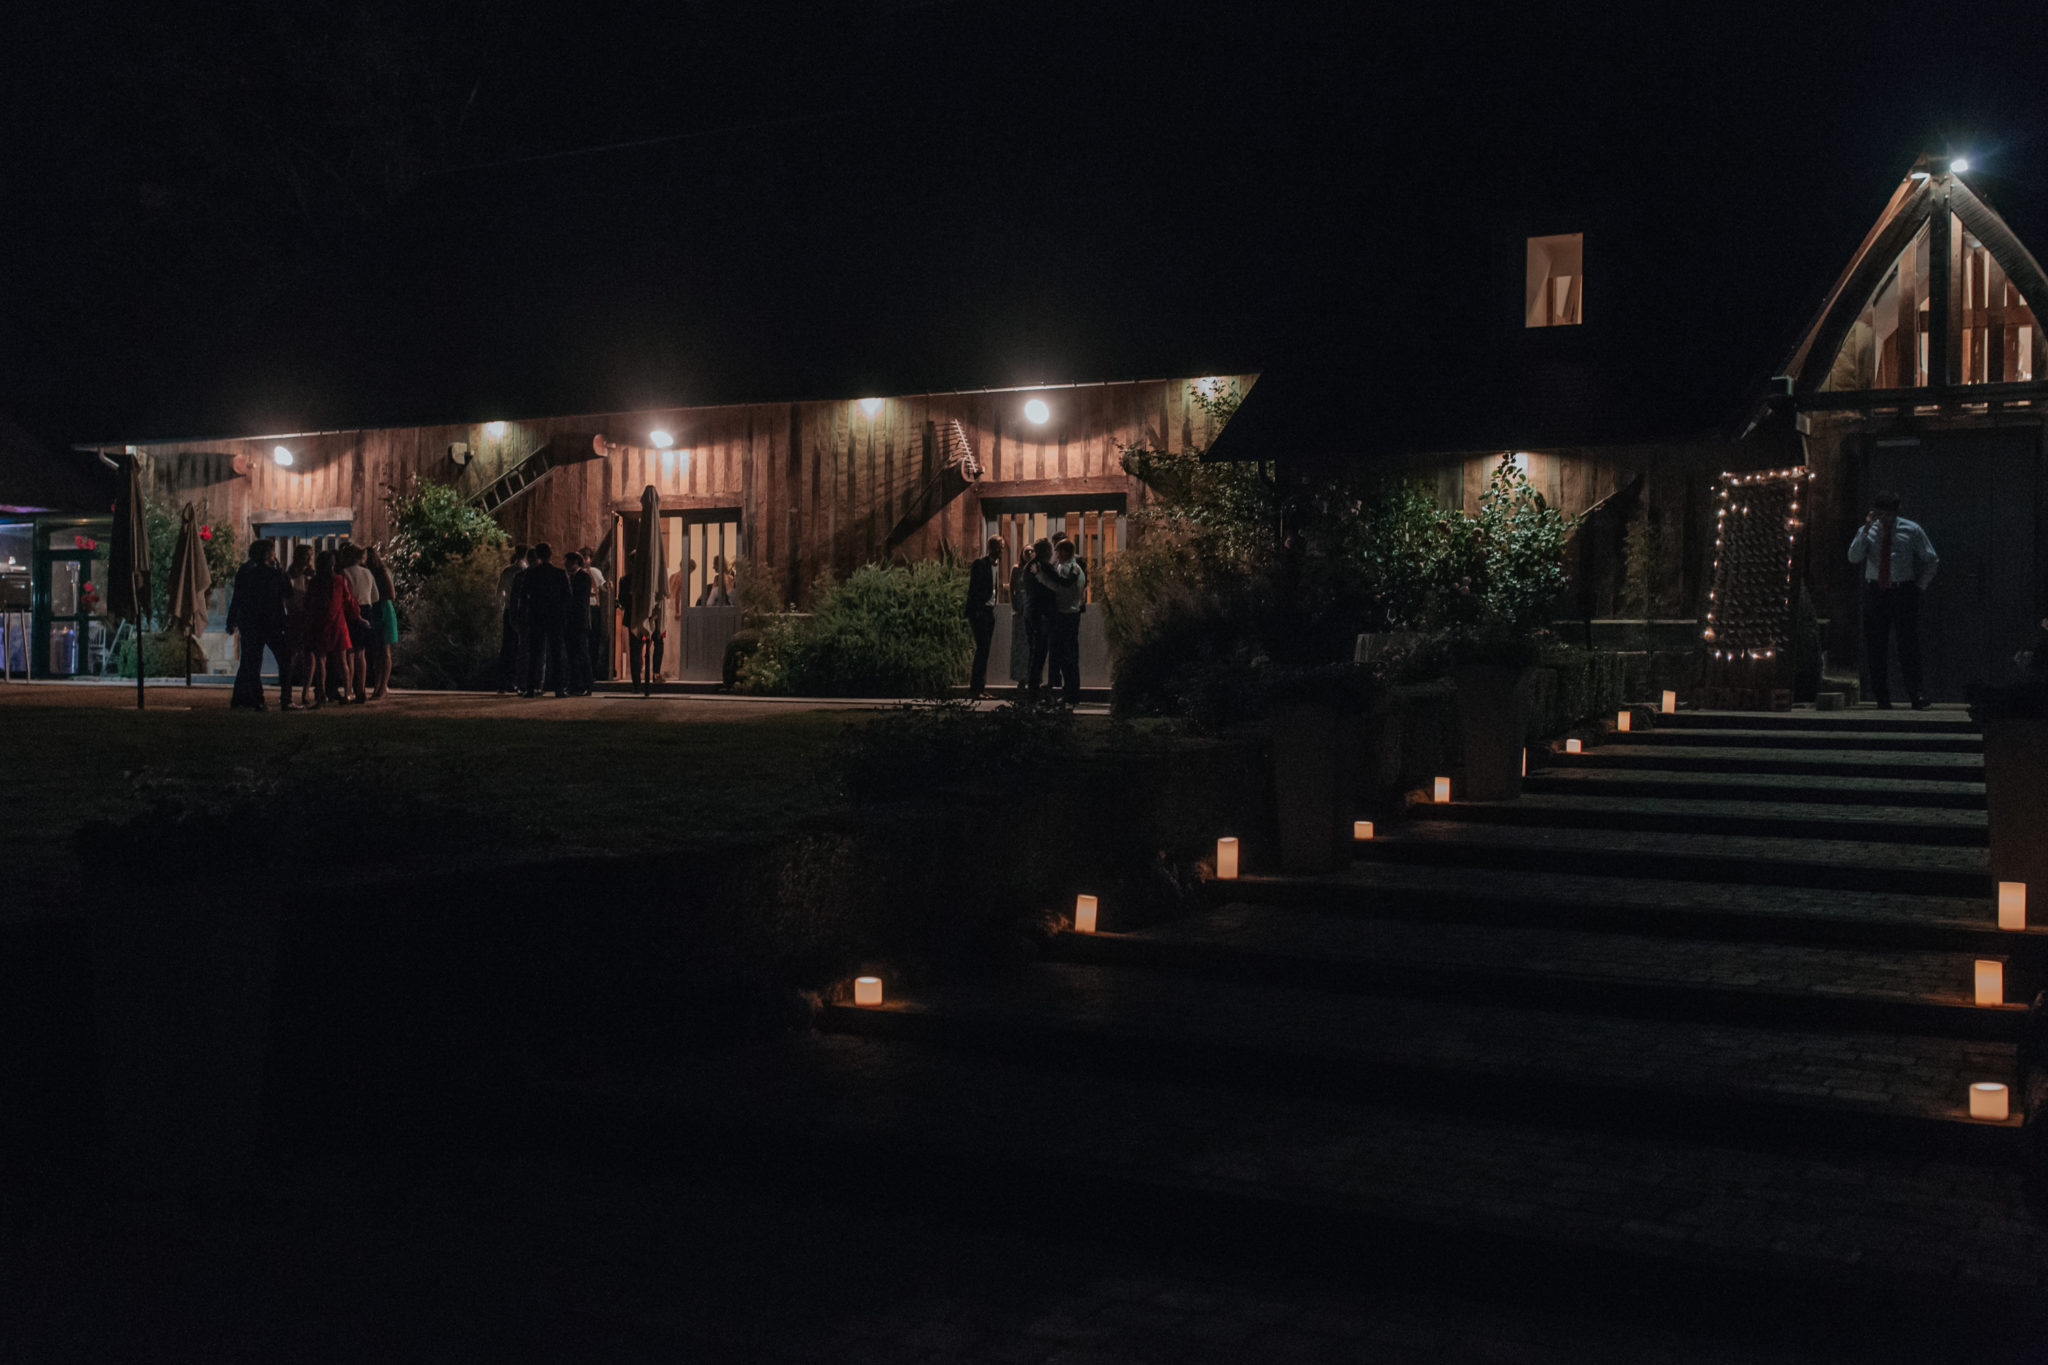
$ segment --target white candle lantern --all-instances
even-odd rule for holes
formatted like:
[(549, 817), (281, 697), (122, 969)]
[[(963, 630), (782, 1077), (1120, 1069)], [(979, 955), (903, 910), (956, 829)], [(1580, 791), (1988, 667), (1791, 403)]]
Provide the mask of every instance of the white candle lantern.
[(2009, 1096), (2007, 1086), (2000, 1083), (1981, 1082), (1970, 1085), (1969, 1110), (1971, 1118), (2002, 1123), (2009, 1118)]
[(1218, 839), (1216, 857), (1216, 876), (1220, 879), (1236, 879), (1239, 874), (1239, 840), (1235, 837), (1223, 837)]
[(1675, 714), (1677, 698), (1675, 690), (1665, 690), (1662, 692), (1660, 709), (1662, 714), (1670, 715)]
[(1998, 1005), (2004, 1003), (2003, 964), (1999, 960), (1975, 960), (1975, 1003), (1979, 1005)]
[(1569, 754), (1580, 754), (1583, 750), (1582, 741), (1577, 738), (1568, 738), (1565, 742), (1565, 752)]
[(2021, 882), (2002, 882), (1998, 883), (1998, 927), (2003, 930), (2024, 930), (2026, 926), (2026, 884)]
[(1354, 839), (1360, 841), (1369, 840), (1374, 837), (1374, 825), (1372, 821), (1361, 820), (1354, 822)]
[(1433, 789), (1433, 803), (1448, 803), (1451, 799), (1451, 779), (1445, 775), (1434, 778)]
[(1075, 928), (1078, 933), (1094, 933), (1097, 927), (1098, 907), (1098, 899), (1095, 895), (1081, 894), (1077, 896), (1075, 912)]
[(874, 976), (861, 976), (856, 978), (854, 985), (854, 1004), (864, 1006), (879, 1006), (883, 1000), (883, 990), (881, 978)]
[(1521, 759), (1521, 775), (1525, 778), (1528, 774), (1528, 752), (1525, 746), (1522, 752)]
[(1617, 713), (1616, 728), (1618, 732), (1625, 733), (1631, 731), (1632, 716), (1630, 711), (1623, 710)]

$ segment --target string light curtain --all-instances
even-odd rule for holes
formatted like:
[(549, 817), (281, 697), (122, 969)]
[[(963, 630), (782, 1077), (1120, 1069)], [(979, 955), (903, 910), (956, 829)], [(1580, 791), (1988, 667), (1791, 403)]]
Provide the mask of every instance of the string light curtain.
[(1804, 466), (1764, 471), (1722, 474), (1716, 493), (1715, 561), (1703, 640), (1711, 660), (1790, 663), (1805, 496), (1809, 472)]

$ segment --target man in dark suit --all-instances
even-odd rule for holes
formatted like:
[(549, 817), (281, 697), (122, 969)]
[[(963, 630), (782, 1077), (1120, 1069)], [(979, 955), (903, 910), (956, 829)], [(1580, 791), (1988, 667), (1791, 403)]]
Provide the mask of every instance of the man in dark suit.
[(971, 696), (976, 700), (985, 696), (987, 667), (996, 620), (997, 582), (1005, 544), (1000, 537), (992, 536), (987, 540), (987, 555), (972, 562), (965, 611), (974, 637), (974, 651), (970, 686)]
[(237, 571), (227, 618), (228, 631), (240, 633), (241, 657), (230, 705), (239, 708), (266, 710), (262, 695), (262, 654), (267, 647), (278, 661), (282, 709), (290, 709), (291, 680), (286, 642), (286, 579), (276, 560), (273, 541), (261, 537), (251, 542), (246, 563)]
[(546, 541), (532, 547), (531, 563), (518, 582), (526, 609), (528, 654), (524, 696), (535, 697), (544, 685), (557, 697), (566, 697), (566, 632), (572, 592), (568, 573), (552, 562), (552, 547)]
[(591, 572), (581, 552), (572, 552), (565, 556), (565, 567), (569, 577), (571, 600), (566, 616), (567, 684), (571, 696), (589, 696), (593, 689), (589, 629), (590, 613), (585, 604), (594, 593)]

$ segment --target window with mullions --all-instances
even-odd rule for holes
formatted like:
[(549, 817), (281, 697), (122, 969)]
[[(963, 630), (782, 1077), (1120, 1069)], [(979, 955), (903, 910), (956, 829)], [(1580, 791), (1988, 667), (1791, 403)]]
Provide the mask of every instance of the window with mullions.
[(1100, 602), (1106, 570), (1127, 543), (1126, 517), (1120, 502), (1116, 505), (1078, 508), (1062, 511), (1027, 509), (1003, 510), (984, 505), (985, 536), (1000, 536), (1004, 542), (1004, 561), (998, 576), (998, 598), (1006, 604), (1010, 599), (1009, 577), (1022, 547), (1063, 532), (1076, 542), (1076, 553), (1088, 575), (1087, 600)]

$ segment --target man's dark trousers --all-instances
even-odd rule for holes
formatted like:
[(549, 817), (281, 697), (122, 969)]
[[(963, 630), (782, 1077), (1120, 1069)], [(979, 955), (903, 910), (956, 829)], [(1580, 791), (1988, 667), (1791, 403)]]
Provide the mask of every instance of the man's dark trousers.
[(567, 653), (565, 632), (561, 626), (553, 623), (533, 622), (528, 627), (527, 634), (530, 646), (526, 664), (526, 695), (535, 695), (544, 690), (550, 690), (557, 696), (567, 695)]
[(1079, 699), (1079, 638), (1080, 612), (1057, 611), (1049, 615), (1049, 657), (1067, 702), (1074, 705)]
[(1917, 700), (1923, 695), (1922, 661), (1918, 628), (1920, 589), (1917, 583), (1898, 584), (1886, 589), (1867, 579), (1864, 585), (1863, 608), (1864, 658), (1877, 702), (1890, 701), (1888, 638), (1895, 633), (1900, 667), (1910, 699)]
[(502, 613), (502, 630), (500, 660), (500, 690), (524, 691), (522, 668), (524, 654), (520, 632), (515, 614), (508, 609)]
[(572, 617), (571, 628), (563, 636), (567, 655), (567, 680), (569, 693), (578, 695), (589, 693), (593, 686), (591, 645), (588, 631), (575, 629), (578, 623)]
[(1026, 608), (1025, 625), (1028, 647), (1027, 691), (1032, 698), (1038, 695), (1050, 651), (1050, 637), (1049, 618), (1054, 614), (1045, 610), (1035, 611)]
[(262, 662), (264, 650), (268, 648), (277, 661), (281, 687), (281, 704), (288, 704), (291, 690), (290, 673), (285, 639), (283, 633), (267, 634), (244, 629), (240, 632), (241, 658), (232, 694), (232, 702), (238, 706), (263, 707)]
[(994, 608), (977, 608), (969, 611), (968, 616), (974, 640), (974, 649), (970, 687), (973, 694), (978, 696), (985, 692), (987, 669), (996, 619)]

